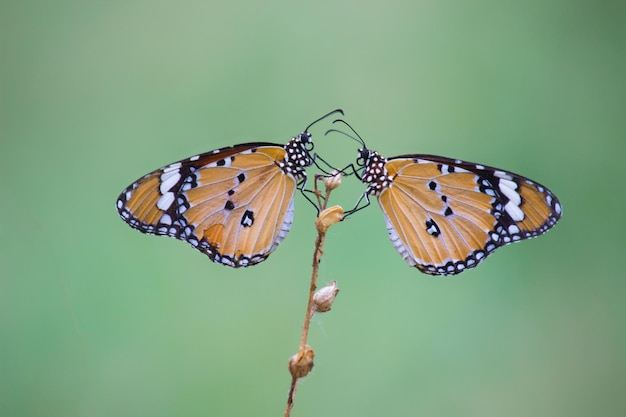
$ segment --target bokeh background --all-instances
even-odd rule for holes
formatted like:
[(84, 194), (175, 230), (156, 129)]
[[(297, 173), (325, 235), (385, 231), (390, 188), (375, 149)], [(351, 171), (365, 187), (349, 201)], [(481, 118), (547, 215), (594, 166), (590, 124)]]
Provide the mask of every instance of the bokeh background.
[[(389, 242), (381, 214), (376, 204), (330, 230), (321, 269), (321, 283), (337, 279), (341, 291), (332, 311), (312, 321), (310, 343), (316, 352), (316, 369), (300, 384), (293, 416), (622, 416), (626, 414), (626, 282), (624, 272), (624, 179), (626, 159), (626, 9), (623, 2), (545, 1), (318, 1), (313, 2), (89, 1), (2, 1), (0, 12), (0, 412), (1, 416), (282, 416), (290, 379), (285, 364), (297, 348), (307, 295), (314, 236), (314, 210), (298, 195), (292, 233), (265, 264), (237, 271), (217, 265), (182, 242), (139, 234), (119, 220), (113, 204), (121, 190), (144, 173), (189, 155), (254, 139), (283, 143), (317, 117), (339, 106), (370, 147), (390, 156), (406, 153), (433, 153), (507, 168), (546, 184), (562, 199), (564, 219), (546, 236), (504, 248), (478, 268), (458, 277), (432, 278), (406, 266)], [(345, 137), (323, 134), (328, 125), (313, 128), (318, 152), (339, 166), (354, 161), (357, 145)], [(336, 193), (333, 202), (350, 208), (364, 188), (352, 177)]]

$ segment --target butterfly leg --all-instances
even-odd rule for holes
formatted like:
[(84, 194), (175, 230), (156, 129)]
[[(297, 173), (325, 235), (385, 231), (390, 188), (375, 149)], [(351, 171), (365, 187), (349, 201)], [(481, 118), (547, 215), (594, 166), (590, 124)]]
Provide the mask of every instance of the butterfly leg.
[(358, 173), (356, 168), (355, 168), (354, 164), (350, 163), (349, 165), (339, 170), (340, 173), (345, 176), (355, 175), (358, 179), (362, 181), (361, 177)]
[(320, 211), (320, 207), (318, 205), (313, 199), (309, 197), (309, 194), (312, 194), (316, 196), (316, 198), (319, 198), (319, 193), (314, 190), (309, 190), (305, 188), (308, 178), (306, 176), (298, 183), (297, 188), (301, 193), (313, 206), (316, 210), (317, 211), (317, 215), (319, 215)]
[[(338, 171), (343, 173), (343, 171), (338, 170), (316, 153), (314, 153), (313, 156), (313, 164), (321, 171), (327, 176), (333, 176), (334, 172), (332, 171)], [(330, 172), (327, 171), (318, 164), (318, 161), (320, 161), (330, 169)]]
[[(369, 206), (370, 204), (369, 194), (365, 193), (361, 195), (361, 196), (354, 207), (354, 208), (345, 212), (342, 221), (346, 219), (348, 216)], [(365, 202), (364, 205), (360, 206), (362, 201), (364, 200), (365, 198)]]

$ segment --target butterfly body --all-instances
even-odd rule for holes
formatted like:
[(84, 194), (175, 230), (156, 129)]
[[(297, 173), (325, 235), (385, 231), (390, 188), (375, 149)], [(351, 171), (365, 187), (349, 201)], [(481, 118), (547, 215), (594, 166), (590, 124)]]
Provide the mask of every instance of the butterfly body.
[(315, 162), (310, 152), (312, 148), (311, 135), (306, 131), (293, 138), (284, 146), (262, 142), (241, 144), (212, 151), (176, 162), (154, 171), (137, 180), (121, 193), (117, 201), (117, 209), (121, 218), (132, 227), (144, 233), (168, 236), (185, 241), (215, 262), (234, 267), (246, 267), (262, 262), (282, 241), (289, 231), (293, 218), (293, 203), (295, 191), (306, 177), (305, 169)]
[(561, 215), (561, 207), (557, 198), (544, 186), (519, 175), (488, 166), (432, 155), (403, 155), (386, 159), (377, 152), (364, 148), (359, 151), (359, 163), (363, 168), (361, 179), (367, 186), (365, 196), (376, 196), (385, 217), (388, 233), (395, 248), (407, 263), (428, 274), (437, 275), (454, 275), (476, 266), (497, 248), (518, 241), (541, 235), (555, 225)]

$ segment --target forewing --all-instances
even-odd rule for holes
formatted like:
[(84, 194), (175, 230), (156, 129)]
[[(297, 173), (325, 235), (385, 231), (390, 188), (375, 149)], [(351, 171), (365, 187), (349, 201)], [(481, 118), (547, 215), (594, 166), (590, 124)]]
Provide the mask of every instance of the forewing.
[(264, 260), (284, 238), (289, 230), (293, 216), (293, 198), (296, 187), (295, 179), (281, 170), (276, 163), (285, 157), (285, 151), (281, 146), (265, 143), (251, 143), (217, 150), (174, 163), (148, 174), (127, 188), (118, 199), (117, 206), (120, 216), (132, 227), (146, 233), (171, 236), (187, 242), (208, 256), (213, 261), (234, 267), (242, 267), (256, 264)]
[(474, 267), (497, 248), (506, 244), (540, 235), (556, 224), (561, 214), (560, 202), (547, 188), (522, 176), (491, 167), (430, 155), (392, 157), (385, 166), (392, 180), (390, 186), (379, 195), (379, 203), (385, 215), (389, 234), (394, 245), (403, 258), (410, 264), (429, 274), (440, 275), (458, 274), (466, 269)]

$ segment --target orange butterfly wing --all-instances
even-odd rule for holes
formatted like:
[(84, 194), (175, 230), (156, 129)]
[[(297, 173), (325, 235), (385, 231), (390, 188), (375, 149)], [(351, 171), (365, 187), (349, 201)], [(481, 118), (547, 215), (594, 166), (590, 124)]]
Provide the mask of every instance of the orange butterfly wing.
[(426, 273), (436, 275), (453, 275), (476, 266), (497, 248), (510, 243), (540, 235), (555, 225), (561, 215), (561, 207), (557, 198), (545, 187), (522, 176), (490, 167), (431, 155), (409, 155), (390, 158), (384, 165), (388, 180), (378, 193), (378, 201), (386, 219), (388, 232), (396, 249), (408, 263)]
[(261, 262), (275, 249), (288, 233), (293, 217), (293, 201), (298, 179), (279, 164), (285, 161), (287, 151), (281, 146), (268, 143), (250, 143), (216, 150), (171, 164), (148, 174), (131, 185), (118, 197), (117, 206), (120, 216), (132, 227), (144, 233), (170, 236), (187, 242), (216, 262), (233, 267), (245, 267)]

